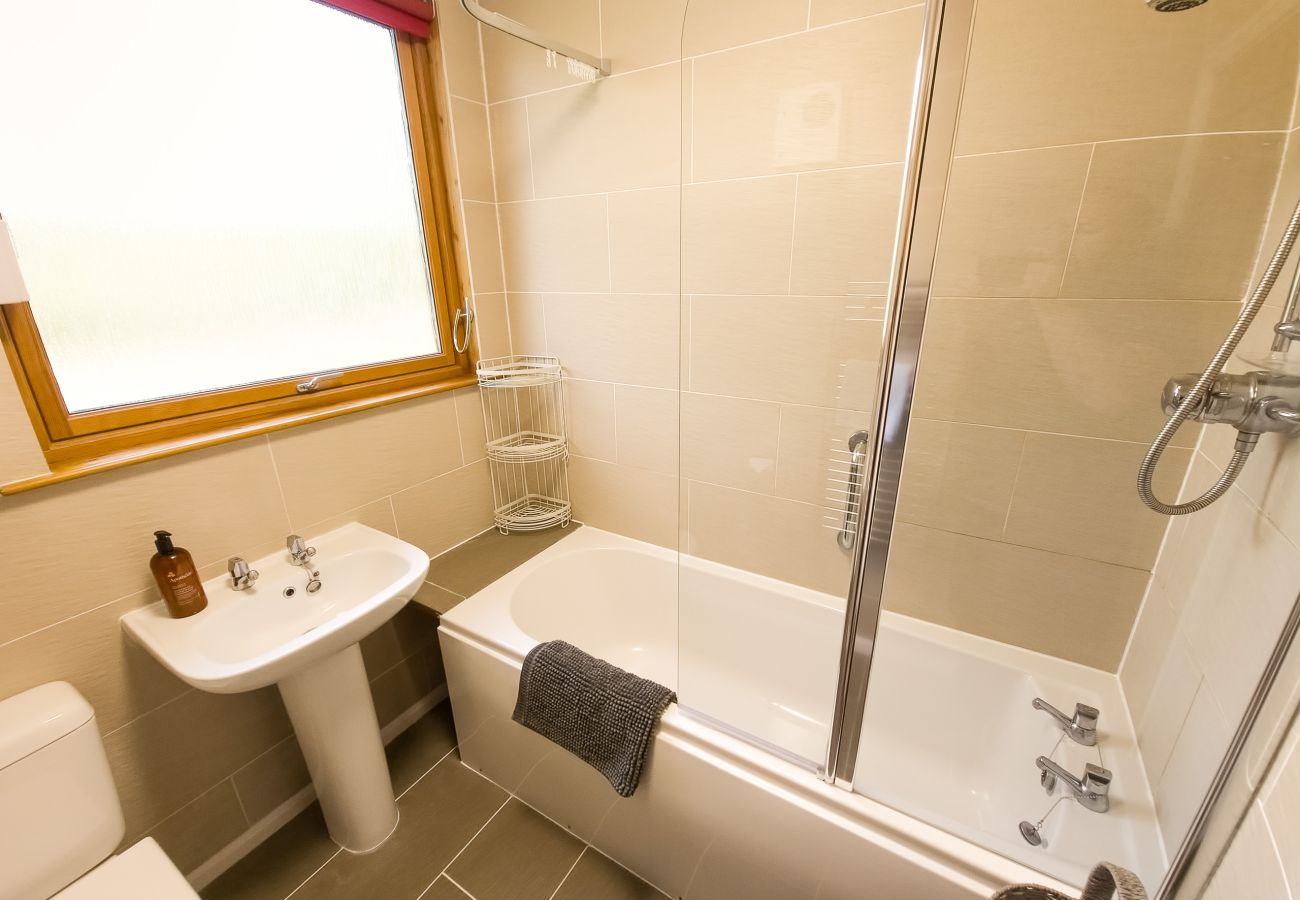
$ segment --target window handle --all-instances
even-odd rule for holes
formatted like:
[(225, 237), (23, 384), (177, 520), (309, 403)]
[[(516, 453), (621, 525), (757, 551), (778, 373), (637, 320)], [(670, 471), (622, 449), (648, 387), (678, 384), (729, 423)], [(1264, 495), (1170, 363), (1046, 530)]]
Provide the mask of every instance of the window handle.
[[(463, 353), (467, 351), (474, 320), (474, 311), (470, 308), (469, 297), (465, 297), (462, 308), (456, 312), (453, 324), (453, 347), (457, 353)], [(461, 322), (464, 322), (463, 338), (461, 332)]]
[(317, 375), (306, 381), (300, 383), (296, 385), (296, 391), (301, 394), (312, 393), (317, 391), (323, 386), (320, 382), (340, 376), (342, 372), (332, 372)]

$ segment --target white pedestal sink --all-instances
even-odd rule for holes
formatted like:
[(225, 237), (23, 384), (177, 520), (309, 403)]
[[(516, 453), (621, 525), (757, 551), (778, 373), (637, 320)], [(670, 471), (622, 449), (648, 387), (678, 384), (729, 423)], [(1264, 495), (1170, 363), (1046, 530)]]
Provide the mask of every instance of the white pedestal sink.
[(396, 828), (398, 815), (368, 681), (357, 642), (392, 617), (413, 596), (427, 573), (430, 558), (423, 551), (394, 537), (354, 522), (308, 541), (318, 549), (310, 567), (320, 572), (321, 588), (315, 593), (306, 592), (307, 573), (283, 552), (250, 562), (262, 574), (250, 589), (235, 591), (228, 576), (203, 582), (209, 605), (203, 612), (184, 619), (172, 619), (161, 602), (123, 616), (122, 626), (170, 671), (195, 688), (218, 693), (237, 693), (277, 684), (304, 755), (332, 838), (350, 852), (367, 852), (379, 846)]

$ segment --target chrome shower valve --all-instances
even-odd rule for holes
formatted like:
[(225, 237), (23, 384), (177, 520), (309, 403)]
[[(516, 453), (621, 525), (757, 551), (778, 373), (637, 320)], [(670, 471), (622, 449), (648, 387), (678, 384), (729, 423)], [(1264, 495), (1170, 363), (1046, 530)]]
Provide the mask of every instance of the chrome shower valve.
[[(1231, 425), (1243, 434), (1282, 433), (1300, 436), (1300, 377), (1276, 372), (1254, 371), (1242, 374), (1221, 374), (1216, 378), (1198, 404), (1192, 409), (1190, 418), (1203, 423)], [(1165, 385), (1161, 401), (1165, 414), (1172, 414), (1190, 392), (1200, 375), (1189, 374), (1172, 379)]]

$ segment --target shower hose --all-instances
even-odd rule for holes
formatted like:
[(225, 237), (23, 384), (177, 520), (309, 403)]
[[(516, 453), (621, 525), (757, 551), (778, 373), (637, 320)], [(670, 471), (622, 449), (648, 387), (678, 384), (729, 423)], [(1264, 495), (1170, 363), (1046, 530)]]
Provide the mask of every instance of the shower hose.
[(1200, 405), (1207, 392), (1221, 373), (1269, 295), (1300, 235), (1300, 202), (1292, 215), (1275, 252), (1249, 299), (1243, 306), (1241, 313), (1211, 361), (1161, 429), (1148, 450), (1139, 468), (1137, 490), (1143, 502), (1153, 511), (1169, 516), (1190, 514), (1211, 505), (1228, 491), (1245, 465), (1259, 435), (1240, 432), (1232, 457), (1217, 481), (1202, 495), (1185, 503), (1166, 504), (1154, 495), (1152, 483), (1155, 471), (1162, 456), (1178, 430)]

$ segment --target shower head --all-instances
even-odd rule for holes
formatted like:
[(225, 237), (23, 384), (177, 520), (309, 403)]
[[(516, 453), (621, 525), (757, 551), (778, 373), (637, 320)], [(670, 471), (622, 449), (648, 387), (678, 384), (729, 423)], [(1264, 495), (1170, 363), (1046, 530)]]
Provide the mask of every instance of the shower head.
[(1208, 1), (1206, 0), (1147, 0), (1147, 5), (1154, 10), (1158, 12), (1176, 12), (1191, 9)]

